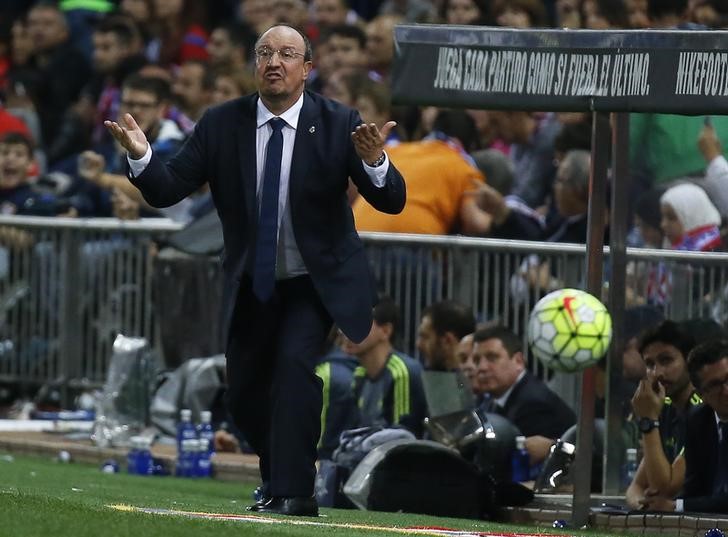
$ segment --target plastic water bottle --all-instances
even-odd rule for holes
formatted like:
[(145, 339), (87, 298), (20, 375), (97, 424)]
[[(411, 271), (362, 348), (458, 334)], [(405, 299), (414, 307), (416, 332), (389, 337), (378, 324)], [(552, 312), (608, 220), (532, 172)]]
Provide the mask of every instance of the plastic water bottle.
[(134, 437), (132, 440), (136, 439), (137, 450), (136, 459), (136, 474), (141, 475), (153, 475), (153, 463), (150, 449), (151, 447), (151, 439), (146, 437)]
[(200, 419), (201, 421), (197, 428), (197, 435), (199, 440), (207, 440), (207, 449), (208, 457), (214, 453), (214, 433), (211, 421), (211, 411), (202, 411), (200, 414)]
[(138, 444), (135, 440), (139, 437), (132, 437), (130, 440), (130, 449), (127, 453), (127, 472), (130, 474), (137, 474)]
[(637, 453), (637, 449), (633, 448), (628, 448), (626, 451), (626, 456), (622, 471), (622, 487), (625, 491), (633, 481), (638, 469)]
[(208, 445), (208, 441), (205, 437), (198, 440), (198, 447), (196, 463), (195, 473), (196, 477), (207, 478), (211, 476), (211, 468), (210, 450)]
[(524, 482), (530, 480), (530, 461), (529, 454), (525, 447), (526, 437), (524, 436), (517, 436), (515, 440), (516, 447), (512, 454), (512, 482)]
[(184, 440), (193, 439), (197, 439), (197, 434), (191, 418), (192, 414), (190, 409), (182, 409), (180, 412), (180, 421), (177, 427), (177, 445), (178, 453), (182, 453), (182, 444)]

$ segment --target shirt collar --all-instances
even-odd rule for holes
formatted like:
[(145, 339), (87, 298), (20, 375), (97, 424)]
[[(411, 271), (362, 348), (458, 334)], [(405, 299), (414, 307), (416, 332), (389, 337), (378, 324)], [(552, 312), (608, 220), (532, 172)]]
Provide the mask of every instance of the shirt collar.
[(526, 373), (525, 368), (519, 375), (516, 380), (508, 389), (503, 395), (493, 400), (497, 403), (500, 407), (504, 408), (510, 395), (515, 387), (522, 379)]
[(278, 116), (274, 115), (264, 104), (260, 98), (258, 98), (257, 105), (256, 127), (259, 128), (273, 118), (278, 117), (284, 120), (286, 124), (295, 130), (297, 126), (300, 114), (303, 104), (304, 94), (302, 93), (298, 100), (288, 109)]

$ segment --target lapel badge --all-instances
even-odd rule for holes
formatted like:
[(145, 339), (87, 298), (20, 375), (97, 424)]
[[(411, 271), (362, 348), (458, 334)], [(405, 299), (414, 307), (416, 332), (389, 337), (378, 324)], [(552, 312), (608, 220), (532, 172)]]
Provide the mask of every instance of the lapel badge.
[(315, 126), (311, 126), (309, 129), (309, 131), (311, 134), (315, 133)]

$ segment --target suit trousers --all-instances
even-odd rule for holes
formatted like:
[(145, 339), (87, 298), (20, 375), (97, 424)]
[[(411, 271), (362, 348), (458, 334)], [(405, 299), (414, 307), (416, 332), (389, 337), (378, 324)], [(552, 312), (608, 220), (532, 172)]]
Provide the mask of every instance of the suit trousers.
[(332, 319), (324, 307), (308, 275), (277, 281), (272, 299), (263, 304), (253, 295), (250, 276), (244, 275), (232, 320), (226, 355), (227, 390), (226, 401), (232, 418), (258, 456), (262, 481), (269, 485), (270, 495), (286, 497), (311, 497), (314, 491), (316, 451), (321, 429), (320, 418), (322, 407), (322, 382), (315, 374), (315, 365), (323, 353), (325, 342), (332, 326)]

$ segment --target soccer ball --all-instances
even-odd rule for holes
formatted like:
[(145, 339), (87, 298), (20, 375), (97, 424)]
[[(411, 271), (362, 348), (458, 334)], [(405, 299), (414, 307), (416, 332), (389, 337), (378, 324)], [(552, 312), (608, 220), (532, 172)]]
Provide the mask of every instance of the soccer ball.
[(582, 370), (594, 364), (605, 355), (611, 339), (612, 331), (611, 317), (605, 306), (596, 298), (587, 292), (576, 289), (561, 289), (552, 292), (540, 299), (530, 314), (528, 329), (528, 340), (532, 353), (548, 367), (557, 371), (572, 372)]

